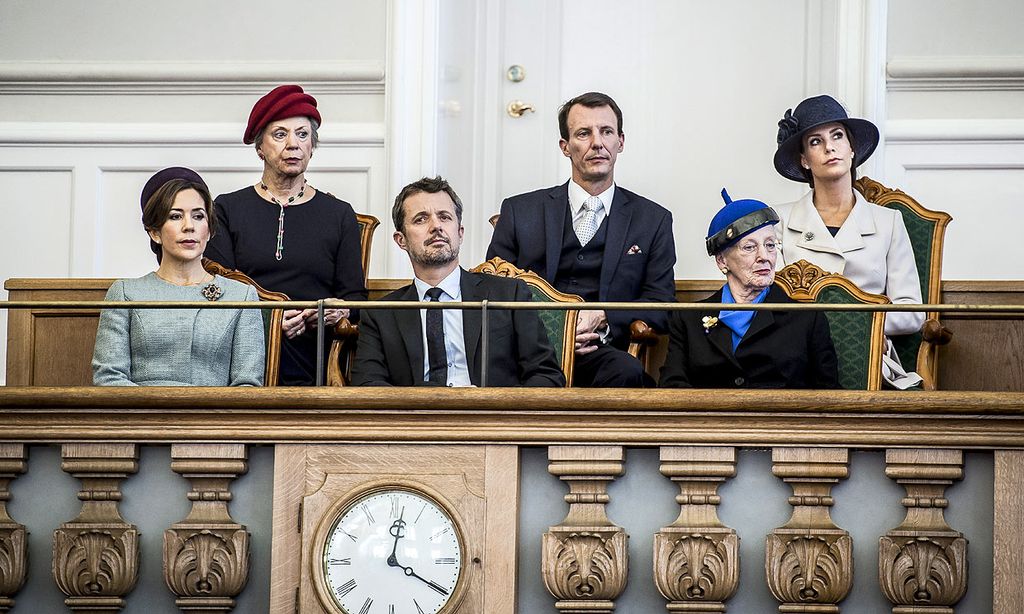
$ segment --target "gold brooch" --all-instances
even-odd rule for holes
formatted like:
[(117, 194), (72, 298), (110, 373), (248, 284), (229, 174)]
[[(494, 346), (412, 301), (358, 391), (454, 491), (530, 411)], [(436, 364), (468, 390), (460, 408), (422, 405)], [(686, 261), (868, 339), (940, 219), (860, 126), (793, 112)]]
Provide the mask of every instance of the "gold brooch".
[(208, 301), (217, 301), (222, 296), (223, 292), (221, 288), (211, 281), (200, 290), (202, 294)]
[(706, 334), (710, 332), (710, 329), (716, 327), (719, 321), (719, 318), (715, 316), (704, 316), (702, 319), (702, 323)]

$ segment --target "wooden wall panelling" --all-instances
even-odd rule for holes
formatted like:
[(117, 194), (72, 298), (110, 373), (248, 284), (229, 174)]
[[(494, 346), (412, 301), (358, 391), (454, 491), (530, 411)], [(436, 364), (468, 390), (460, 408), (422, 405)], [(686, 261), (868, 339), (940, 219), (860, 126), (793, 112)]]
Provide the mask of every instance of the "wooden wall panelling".
[[(1024, 319), (988, 320), (966, 314), (943, 314), (942, 318), (944, 325), (955, 333), (950, 343), (940, 349), (939, 380), (941, 389), (962, 390), (1024, 391), (1024, 362), (1018, 358), (1024, 354)], [(1024, 304), (1024, 281), (943, 281), (943, 302), (955, 304)]]
[(27, 469), (27, 450), (23, 444), (0, 444), (0, 612), (8, 612), (15, 604), (13, 597), (24, 585), (27, 575), (27, 538), (26, 527), (10, 517), (7, 508), (7, 503), (10, 499), (10, 482)]
[(193, 504), (186, 519), (176, 523), (164, 532), (164, 575), (166, 584), (177, 597), (175, 603), (184, 613), (228, 613), (235, 607), (234, 598), (241, 592), (247, 582), (249, 567), (249, 535), (246, 527), (237, 523), (231, 517), (227, 506), (232, 497), (229, 487), (233, 480), (247, 471), (247, 450), (245, 444), (175, 444), (171, 446), (171, 469), (192, 482), (187, 497)]
[(886, 453), (886, 475), (904, 487), (907, 495), (902, 501), (907, 513), (903, 523), (879, 539), (879, 580), (883, 593), (894, 605), (892, 614), (953, 614), (953, 607), (967, 591), (967, 541), (961, 533), (949, 527), (944, 517), (944, 509), (949, 505), (944, 493), (952, 482), (963, 478), (963, 454), (961, 450), (888, 449)]
[(736, 449), (731, 447), (662, 447), (660, 451), (661, 473), (679, 485), (680, 493), (676, 498), (680, 511), (678, 519), (654, 535), (654, 577), (658, 590), (670, 603), (666, 606), (670, 612), (712, 613), (725, 611), (724, 601), (734, 594), (739, 584), (739, 538), (735, 530), (722, 524), (717, 515), (717, 507), (721, 499), (717, 493), (718, 485), (736, 474)]
[[(8, 321), (7, 350), (7, 386), (30, 385), (37, 386), (58, 385), (92, 385), (91, 360), (100, 310), (62, 310), (39, 308), (10, 310)], [(10, 279), (5, 284), (11, 301), (33, 300), (39, 301), (102, 300), (113, 279)]]
[(65, 603), (73, 612), (89, 613), (103, 611), (117, 612), (125, 606), (124, 597), (135, 587), (139, 566), (139, 536), (136, 526), (123, 520), (118, 509), (121, 498), (120, 482), (138, 471), (138, 445), (122, 443), (80, 443), (62, 445), (62, 469), (82, 481), (82, 489), (77, 496), (83, 503), (78, 517), (61, 525), (54, 533), (52, 569), (57, 585), (67, 596)]
[(1021, 578), (1024, 567), (1024, 482), (1021, 478), (1021, 469), (1024, 465), (1024, 450), (996, 450), (994, 454), (994, 489), (993, 548), (994, 572), (993, 583), (993, 614), (1017, 614), (1024, 611), (1024, 583)]
[(625, 588), (628, 575), (628, 534), (608, 519), (606, 511), (608, 484), (623, 473), (624, 448), (620, 446), (552, 446), (548, 450), (550, 472), (569, 484), (569, 493), (564, 497), (570, 509), (561, 524), (551, 528), (542, 537), (542, 575), (546, 588), (556, 599), (555, 607), (561, 614), (610, 614), (615, 610), (614, 601)]
[(772, 452), (773, 474), (792, 486), (793, 494), (788, 501), (793, 507), (792, 516), (786, 524), (773, 530), (766, 539), (765, 566), (769, 588), (777, 600), (781, 602), (780, 612), (839, 613), (838, 603), (851, 591), (853, 577), (852, 542), (850, 534), (833, 523), (828, 509), (833, 505), (831, 486), (848, 476), (849, 450), (840, 448), (774, 448)]

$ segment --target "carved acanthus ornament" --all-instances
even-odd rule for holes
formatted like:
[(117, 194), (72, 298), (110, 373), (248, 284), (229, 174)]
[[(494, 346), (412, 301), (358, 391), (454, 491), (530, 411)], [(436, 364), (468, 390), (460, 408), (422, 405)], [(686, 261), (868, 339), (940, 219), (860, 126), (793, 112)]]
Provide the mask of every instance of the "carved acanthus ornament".
[(164, 574), (167, 585), (177, 597), (176, 604), (183, 612), (230, 612), (235, 606), (234, 599), (245, 586), (249, 567), (249, 535), (245, 527), (233, 521), (227, 505), (232, 498), (229, 488), (231, 481), (247, 471), (247, 450), (244, 444), (177, 444), (172, 446), (172, 469), (192, 482), (188, 497), (192, 504), (191, 512), (183, 521), (174, 524), (164, 533)]
[(720, 500), (716, 490), (720, 483), (735, 475), (736, 456), (735, 447), (662, 447), (660, 451), (661, 473), (679, 485), (680, 494), (675, 498), (681, 509), (677, 520), (654, 535), (654, 580), (661, 594), (669, 601), (667, 608), (670, 612), (708, 613), (725, 611), (724, 601), (735, 593), (739, 582), (739, 539), (735, 530), (723, 525), (716, 514)]
[(138, 532), (135, 526), (126, 522), (121, 516), (118, 507), (121, 497), (120, 482), (138, 470), (138, 447), (134, 444), (109, 443), (105, 444), (63, 444), (62, 449), (62, 469), (83, 482), (77, 497), (83, 502), (79, 517), (60, 526), (54, 533), (52, 569), (57, 585), (67, 596), (65, 603), (73, 612), (118, 612), (125, 604), (124, 598), (135, 586), (139, 567)]
[(11, 481), (26, 470), (26, 450), (24, 444), (0, 444), (0, 612), (8, 612), (14, 605), (15, 601), (12, 597), (20, 590), (26, 580), (27, 568), (27, 536), (25, 526), (14, 521), (8, 513), (7, 504), (11, 497), (9, 487)]
[(962, 452), (957, 450), (890, 449), (886, 451), (886, 475), (904, 487), (908, 495), (901, 501), (908, 511), (902, 524), (879, 539), (879, 581), (883, 592), (894, 605), (893, 614), (953, 614), (953, 607), (965, 594), (967, 587), (967, 541), (961, 533), (950, 528), (944, 517), (944, 509), (949, 505), (945, 495), (946, 488), (955, 480), (962, 479)]
[(545, 586), (556, 599), (556, 610), (566, 614), (586, 613), (590, 614), (611, 613), (614, 609), (614, 601), (625, 588), (628, 572), (628, 537), (623, 529), (613, 524), (607, 517), (605, 507), (608, 501), (607, 486), (616, 477), (623, 473), (623, 448), (619, 446), (551, 446), (549, 450), (549, 471), (568, 483), (570, 492), (565, 497), (569, 511), (564, 521), (544, 534), (542, 546), (542, 572)]
[(829, 509), (833, 504), (831, 486), (848, 476), (848, 450), (823, 448), (774, 448), (773, 453), (773, 474), (793, 487), (793, 496), (788, 499), (793, 508), (792, 516), (786, 524), (772, 531), (767, 538), (765, 563), (768, 585), (775, 598), (781, 602), (779, 612), (839, 612), (838, 603), (851, 591), (853, 576), (852, 541), (848, 532), (836, 526), (831, 519)]

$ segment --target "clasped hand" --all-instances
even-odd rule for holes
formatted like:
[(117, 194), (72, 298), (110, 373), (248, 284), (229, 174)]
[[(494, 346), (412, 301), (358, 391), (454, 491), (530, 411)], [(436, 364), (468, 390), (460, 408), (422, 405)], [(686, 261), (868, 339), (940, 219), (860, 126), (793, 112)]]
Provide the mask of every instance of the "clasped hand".
[(605, 312), (602, 310), (580, 310), (578, 314), (577, 327), (577, 333), (575, 339), (575, 353), (578, 355), (584, 355), (593, 352), (601, 345), (601, 334), (597, 331), (608, 324)]
[[(306, 309), (304, 310), (285, 310), (283, 316), (282, 329), (287, 339), (292, 339), (304, 333), (308, 330), (315, 331), (318, 323), (317, 309)], [(324, 310), (324, 322), (327, 329), (335, 326), (341, 319), (349, 316), (350, 310), (346, 308), (329, 308)]]

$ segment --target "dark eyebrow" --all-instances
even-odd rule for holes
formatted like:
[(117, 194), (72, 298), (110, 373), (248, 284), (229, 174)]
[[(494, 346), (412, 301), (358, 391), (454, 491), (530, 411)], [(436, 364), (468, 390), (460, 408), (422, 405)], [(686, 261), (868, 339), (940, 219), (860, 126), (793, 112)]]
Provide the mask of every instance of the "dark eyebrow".
[(843, 126), (838, 126), (829, 131), (829, 134), (833, 134), (836, 132), (840, 132), (844, 130)]

